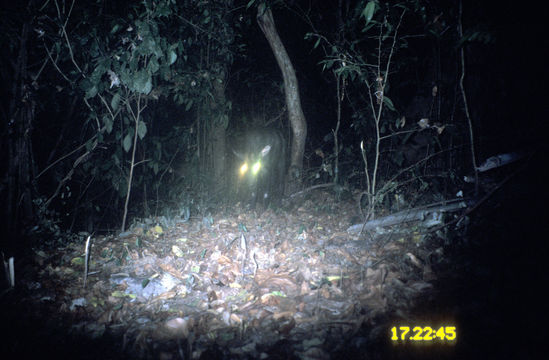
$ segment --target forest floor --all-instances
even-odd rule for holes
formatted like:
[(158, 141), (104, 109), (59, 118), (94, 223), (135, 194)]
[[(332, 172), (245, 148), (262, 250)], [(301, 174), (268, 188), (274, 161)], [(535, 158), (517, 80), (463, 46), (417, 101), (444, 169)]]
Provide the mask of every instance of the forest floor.
[(495, 339), (512, 330), (505, 327), (506, 318), (521, 323), (530, 312), (509, 317), (509, 301), (500, 302), (504, 292), (521, 288), (522, 276), (513, 275), (525, 261), (520, 253), (494, 259), (494, 242), (467, 235), (472, 227), (451, 225), (434, 230), (413, 222), (352, 235), (346, 231), (356, 217), (357, 207), (354, 201), (338, 201), (328, 191), (317, 191), (289, 210), (246, 210), (238, 205), (221, 209), (215, 214), (167, 224), (157, 218), (134, 224), (125, 234), (91, 237), (87, 270), (85, 255), (85, 239), (51, 250), (33, 250), (31, 257), (17, 262), (16, 287), (4, 293), (0, 299), (2, 326), (8, 331), (3, 337), (3, 349), (9, 358), (26, 358), (52, 355), (58, 358), (91, 359), (311, 359), (484, 358), (498, 356), (530, 358), (528, 347), (515, 347), (511, 342), (498, 345)]

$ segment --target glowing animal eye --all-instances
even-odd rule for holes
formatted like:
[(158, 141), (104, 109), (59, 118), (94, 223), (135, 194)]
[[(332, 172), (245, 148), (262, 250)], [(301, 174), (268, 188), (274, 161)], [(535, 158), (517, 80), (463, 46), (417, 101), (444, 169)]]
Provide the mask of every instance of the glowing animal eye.
[(242, 165), (239, 170), (240, 174), (243, 175), (248, 171), (248, 165), (249, 164), (246, 163), (242, 164)]
[(256, 175), (260, 170), (261, 166), (261, 162), (259, 161), (255, 163), (252, 167), (252, 174)]

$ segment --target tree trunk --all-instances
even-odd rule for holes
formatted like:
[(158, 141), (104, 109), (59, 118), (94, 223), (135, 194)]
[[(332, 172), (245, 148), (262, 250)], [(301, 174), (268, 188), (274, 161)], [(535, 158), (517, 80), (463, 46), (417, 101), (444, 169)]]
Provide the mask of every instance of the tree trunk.
[(224, 87), (225, 82), (214, 81), (214, 97), (212, 113), (218, 115), (218, 119), (212, 121), (212, 132), (211, 137), (212, 145), (213, 167), (214, 177), (216, 180), (216, 184), (213, 184), (218, 188), (222, 188), (226, 183), (226, 145), (225, 145), (227, 121), (221, 121), (228, 115), (225, 110), (225, 105), (226, 101)]
[(287, 192), (291, 193), (297, 190), (302, 178), (303, 159), (307, 129), (307, 124), (302, 109), (300, 99), (298, 84), (295, 71), (283, 44), (277, 32), (271, 10), (263, 4), (258, 7), (257, 21), (261, 29), (269, 43), (278, 64), (282, 72), (284, 84), (285, 99), (288, 110), (290, 123), (292, 130), (290, 169), (287, 179)]
[(35, 105), (27, 73), (28, 60), (27, 45), (30, 25), (26, 22), (23, 26), (19, 44), (19, 53), (14, 63), (12, 87), (10, 91), (11, 99), (10, 99), (7, 125), (8, 137), (6, 144), (7, 152), (7, 165), (6, 178), (1, 181), (8, 186), (2, 192), (1, 196), (3, 204), (2, 215), (7, 224), (3, 238), (5, 242), (1, 247), (10, 250), (22, 247), (15, 241), (20, 239), (23, 230), (30, 225), (34, 219), (34, 210), (32, 192), (33, 169), (32, 144), (31, 139)]

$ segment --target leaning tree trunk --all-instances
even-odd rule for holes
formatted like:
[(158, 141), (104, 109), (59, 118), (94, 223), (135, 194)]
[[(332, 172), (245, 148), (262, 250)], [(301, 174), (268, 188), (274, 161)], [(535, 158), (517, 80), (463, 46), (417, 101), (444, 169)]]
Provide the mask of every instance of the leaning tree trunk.
[(288, 55), (275, 27), (273, 16), (270, 9), (263, 4), (258, 7), (257, 21), (262, 31), (267, 39), (282, 72), (284, 84), (285, 99), (288, 110), (290, 123), (292, 129), (291, 156), (290, 171), (288, 172), (287, 185), (287, 192), (292, 192), (296, 191), (302, 177), (303, 159), (307, 129), (307, 124), (301, 106), (298, 84), (295, 71)]

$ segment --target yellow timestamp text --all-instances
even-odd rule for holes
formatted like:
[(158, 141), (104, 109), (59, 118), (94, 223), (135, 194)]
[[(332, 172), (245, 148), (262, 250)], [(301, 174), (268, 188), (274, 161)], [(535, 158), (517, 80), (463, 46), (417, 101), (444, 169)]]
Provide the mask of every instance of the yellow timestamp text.
[(455, 326), (441, 326), (437, 328), (434, 328), (430, 326), (393, 326), (390, 330), (390, 339), (395, 342), (406, 341), (429, 342), (441, 342), (439, 341), (455, 342), (457, 338), (457, 331)]

